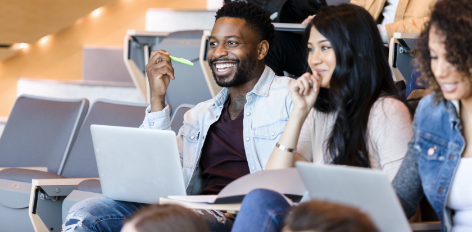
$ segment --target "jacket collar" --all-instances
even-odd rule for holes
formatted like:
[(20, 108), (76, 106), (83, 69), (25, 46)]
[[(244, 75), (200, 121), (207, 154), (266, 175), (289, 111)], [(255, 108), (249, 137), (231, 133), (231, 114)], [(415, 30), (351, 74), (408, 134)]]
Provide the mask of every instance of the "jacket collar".
[(461, 129), (460, 126), (460, 111), (459, 102), (457, 101), (449, 101), (445, 100), (444, 103), (447, 113), (448, 111), (449, 116), (449, 120), (453, 129), (458, 126), (460, 127), (457, 129)]
[[(267, 66), (266, 65), (264, 71), (262, 74), (259, 80), (254, 87), (249, 93), (253, 93), (257, 95), (267, 97), (272, 83), (275, 77), (275, 73)], [(221, 107), (223, 106), (229, 96), (229, 91), (227, 87), (225, 87), (216, 95), (214, 99), (216, 106)]]
[(454, 100), (450, 102), (455, 106), (455, 108), (457, 115), (460, 115), (460, 107), (459, 102), (458, 100)]

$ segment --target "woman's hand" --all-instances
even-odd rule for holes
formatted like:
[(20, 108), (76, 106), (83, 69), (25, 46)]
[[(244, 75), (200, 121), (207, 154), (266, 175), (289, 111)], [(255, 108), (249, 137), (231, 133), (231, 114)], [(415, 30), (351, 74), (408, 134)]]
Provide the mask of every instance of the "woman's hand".
[[(305, 73), (294, 82), (290, 84), (289, 89), (292, 99), (294, 107), (291, 113), (287, 124), (284, 131), (279, 139), (278, 143), (292, 149), (296, 149), (301, 130), (306, 119), (310, 111), (313, 107), (319, 92), (321, 81), (317, 74), (313, 75), (309, 73)], [(278, 169), (294, 167), (294, 161), (299, 159), (302, 160), (307, 160), (298, 154), (296, 154), (275, 147), (266, 165), (265, 169)]]
[(309, 16), (300, 24), (304, 25), (308, 25), (311, 21), (316, 15), (312, 15), (310, 16)]
[(289, 88), (292, 99), (294, 106), (294, 111), (301, 113), (306, 116), (310, 111), (314, 105), (316, 100), (319, 93), (321, 80), (315, 71), (314, 75), (307, 73), (304, 74), (291, 84)]

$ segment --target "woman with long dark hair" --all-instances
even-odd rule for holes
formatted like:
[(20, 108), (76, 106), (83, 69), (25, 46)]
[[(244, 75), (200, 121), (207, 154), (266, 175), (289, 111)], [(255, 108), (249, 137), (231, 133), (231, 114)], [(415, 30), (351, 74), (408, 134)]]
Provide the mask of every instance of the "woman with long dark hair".
[(308, 42), (308, 62), (313, 73), (306, 73), (290, 86), (290, 90), (294, 106), (288, 123), (283, 134), (269, 159), (266, 169), (293, 167), (294, 160), (306, 160), (317, 163), (328, 163), (382, 169), (393, 179), (407, 149), (407, 143), (411, 136), (411, 118), (408, 108), (398, 96), (391, 75), (391, 70), (383, 54), (381, 39), (374, 21), (367, 11), (357, 6), (346, 4), (346, 5), (326, 7), (315, 17), (307, 28)]
[[(383, 170), (391, 180), (395, 177), (407, 150), (407, 144), (412, 135), (411, 116), (408, 107), (398, 96), (392, 79), (391, 70), (383, 53), (383, 45), (376, 25), (371, 15), (363, 8), (349, 4), (322, 8), (307, 27), (308, 43), (308, 62), (313, 74), (306, 73), (289, 86), (294, 106), (285, 130), (271, 155), (265, 168), (272, 169), (293, 167), (296, 160), (305, 160), (320, 164), (336, 164), (370, 168)], [(267, 190), (255, 190), (247, 195), (232, 231), (279, 231), (283, 225), (283, 218), (290, 207), (281, 194)], [(263, 225), (263, 229), (254, 225)]]

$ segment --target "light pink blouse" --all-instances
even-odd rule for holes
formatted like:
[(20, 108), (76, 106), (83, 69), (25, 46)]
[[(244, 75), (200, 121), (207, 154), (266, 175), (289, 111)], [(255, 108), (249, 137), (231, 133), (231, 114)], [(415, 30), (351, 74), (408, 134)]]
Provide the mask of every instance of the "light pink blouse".
[[(368, 149), (371, 166), (374, 169), (378, 169), (383, 170), (392, 182), (407, 151), (408, 145), (413, 133), (412, 128), (412, 120), (408, 108), (400, 101), (395, 98), (381, 98), (375, 102), (371, 110), (368, 123)], [(326, 150), (326, 142), (330, 134), (336, 118), (336, 113), (322, 113), (313, 109), (309, 114), (302, 128), (297, 147), (297, 153), (303, 156), (309, 161), (319, 164), (330, 163), (332, 158), (324, 155)]]

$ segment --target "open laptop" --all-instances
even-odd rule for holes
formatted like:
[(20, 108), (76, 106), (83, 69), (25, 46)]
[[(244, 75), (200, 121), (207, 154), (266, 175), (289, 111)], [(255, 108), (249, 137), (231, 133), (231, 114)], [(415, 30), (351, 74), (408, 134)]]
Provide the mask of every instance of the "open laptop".
[(152, 204), (151, 203), (159, 203), (159, 197), (166, 197), (170, 195), (186, 195), (182, 171), (175, 133), (173, 131), (149, 130), (134, 128), (110, 126), (92, 125), (91, 132), (102, 190), (103, 196), (114, 200)]
[(405, 214), (391, 184), (386, 175), (379, 171), (365, 168), (331, 165), (319, 165), (303, 162), (297, 162), (296, 166), (312, 200), (313, 199), (347, 205), (355, 207), (366, 213), (372, 220), (378, 229), (383, 232), (405, 232), (412, 231)]

